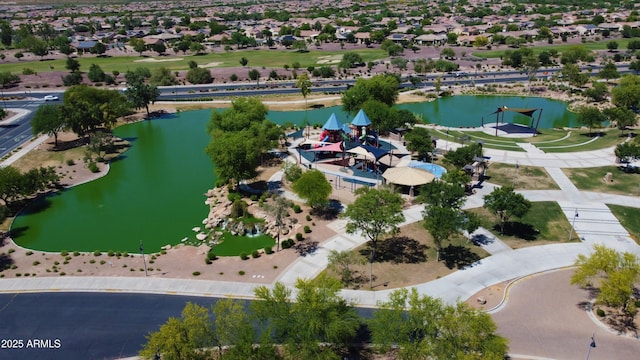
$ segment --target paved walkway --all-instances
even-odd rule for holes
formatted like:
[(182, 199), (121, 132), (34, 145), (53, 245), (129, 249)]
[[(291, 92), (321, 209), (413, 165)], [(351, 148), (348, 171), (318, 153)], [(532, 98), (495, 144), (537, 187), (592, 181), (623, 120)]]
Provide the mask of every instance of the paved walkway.
[[(582, 241), (578, 242), (539, 246), (512, 250), (483, 228), (471, 235), (493, 255), (479, 261), (468, 268), (433, 281), (415, 286), (421, 293), (441, 298), (449, 303), (466, 299), (487, 286), (519, 277), (572, 265), (577, 255), (589, 253), (593, 245), (599, 243), (624, 251), (629, 251), (640, 255), (640, 249), (604, 204), (608, 203), (636, 207), (640, 207), (639, 197), (604, 194), (580, 191), (570, 182), (561, 170), (562, 167), (594, 167), (614, 164), (613, 148), (579, 153), (547, 154), (532, 148), (525, 152), (512, 152), (486, 149), (486, 155), (491, 156), (492, 161), (535, 166), (544, 166), (559, 186), (561, 190), (519, 191), (531, 201), (558, 201), (566, 217), (575, 227), (576, 232)], [(38, 278), (0, 279), (0, 292), (41, 291), (77, 291), (138, 292), (252, 298), (255, 284), (183, 279), (97, 277), (44, 277)], [(351, 249), (365, 243), (366, 239), (357, 234), (345, 234), (345, 220), (339, 219), (328, 225), (338, 234), (321, 243), (316, 252), (299, 258), (284, 270), (277, 280), (292, 286), (298, 277), (313, 278), (327, 266), (327, 256), (330, 251)], [(344, 290), (343, 295), (361, 306), (375, 306), (377, 302), (386, 300), (391, 290), (370, 291), (364, 290)], [(485, 183), (466, 201), (465, 208), (482, 206), (482, 197), (493, 189), (494, 185)], [(422, 206), (414, 206), (405, 210), (406, 224), (422, 220)], [(277, 189), (282, 175), (276, 173), (271, 184)]]

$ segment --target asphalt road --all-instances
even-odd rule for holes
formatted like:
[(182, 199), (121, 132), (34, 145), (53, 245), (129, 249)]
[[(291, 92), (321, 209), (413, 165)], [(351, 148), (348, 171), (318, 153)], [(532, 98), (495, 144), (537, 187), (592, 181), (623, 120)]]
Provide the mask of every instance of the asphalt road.
[[(178, 317), (187, 302), (192, 302), (209, 308), (219, 299), (211, 298), (165, 295), (108, 293), (55, 293), (0, 294), (0, 360), (62, 359), (66, 360), (111, 359), (135, 356), (146, 341), (145, 337), (149, 332), (157, 330), (170, 317)], [(356, 309), (361, 316), (371, 317), (372, 309)], [(34, 340), (42, 340), (44, 348), (34, 348)]]
[[(31, 121), (37, 108), (46, 102), (42, 99), (32, 99), (30, 100), (6, 101), (1, 104), (3, 107), (16, 108), (21, 108), (29, 110), (29, 113), (17, 120), (9, 124), (0, 125), (0, 159), (15, 149), (19, 147), (32, 138)], [(50, 104), (61, 104), (61, 101), (51, 101)]]

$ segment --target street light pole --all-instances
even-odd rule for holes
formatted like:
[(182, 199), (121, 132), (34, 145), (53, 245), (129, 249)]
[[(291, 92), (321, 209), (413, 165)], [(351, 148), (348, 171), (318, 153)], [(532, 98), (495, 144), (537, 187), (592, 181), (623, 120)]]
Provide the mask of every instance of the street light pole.
[(569, 241), (573, 240), (572, 239), (573, 233), (575, 229), (575, 224), (576, 218), (580, 217), (579, 216), (577, 208), (576, 207), (573, 219), (571, 228), (569, 234)]
[(592, 336), (590, 341), (586, 358), (586, 360), (589, 360), (590, 354), (592, 348), (596, 348), (595, 338), (594, 340), (595, 333), (592, 333)]
[(145, 274), (145, 276), (148, 276), (146, 262), (145, 253), (144, 255), (143, 243), (141, 239), (140, 241), (140, 251), (142, 255), (143, 259)]

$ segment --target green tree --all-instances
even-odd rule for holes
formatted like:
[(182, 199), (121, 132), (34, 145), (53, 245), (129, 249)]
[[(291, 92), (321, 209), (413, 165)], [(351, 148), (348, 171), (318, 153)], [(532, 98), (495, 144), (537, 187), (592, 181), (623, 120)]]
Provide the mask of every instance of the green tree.
[(588, 74), (582, 72), (578, 66), (572, 63), (566, 63), (563, 67), (561, 71), (562, 75), (566, 78), (569, 84), (577, 87), (581, 87), (587, 83), (589, 78)]
[(364, 63), (363, 62), (362, 58), (359, 53), (353, 52), (345, 52), (343, 55), (338, 67), (343, 69), (347, 69), (355, 67), (360, 65)]
[(311, 81), (308, 76), (307, 73), (302, 73), (298, 78), (296, 81), (296, 87), (300, 89), (302, 95), (305, 100), (305, 110), (308, 108), (306, 100), (308, 95), (311, 93), (311, 89), (312, 85)]
[(359, 232), (369, 239), (370, 243), (371, 251), (369, 259), (370, 269), (370, 287), (372, 287), (372, 265), (375, 259), (378, 240), (385, 234), (397, 232), (399, 224), (403, 222), (405, 218), (402, 212), (402, 208), (404, 201), (400, 195), (392, 192), (389, 188), (374, 189), (367, 187), (363, 187), (356, 190), (356, 199), (353, 203), (348, 205), (343, 215), (347, 219), (346, 231), (350, 234)]
[(142, 53), (146, 50), (146, 45), (143, 39), (133, 37), (129, 42), (129, 44), (134, 50), (134, 51), (138, 52), (141, 57)]
[(105, 80), (105, 75), (106, 75), (99, 65), (93, 64), (90, 65), (89, 71), (87, 75), (88, 79), (93, 82), (104, 82)]
[(440, 53), (440, 57), (442, 58), (449, 59), (455, 58), (456, 55), (454, 50), (452, 48), (448, 47), (445, 48), (444, 47)]
[(446, 305), (441, 300), (418, 294), (417, 289), (398, 289), (391, 293), (388, 301), (379, 304), (379, 310), (375, 312), (373, 318), (368, 324), (371, 331), (372, 342), (383, 351), (388, 351), (392, 345), (399, 345), (399, 359), (476, 359), (503, 360), (508, 349), (506, 339), (496, 334), (497, 328), (489, 314), (474, 309), (464, 303), (453, 305)]
[(212, 82), (213, 80), (210, 69), (196, 67), (191, 69), (187, 72), (186, 77), (187, 81), (193, 84), (207, 84)]
[(8, 21), (2, 20), (0, 23), (0, 41), (4, 46), (8, 47), (12, 45), (12, 43), (14, 31), (11, 25)]
[(415, 127), (405, 135), (405, 139), (408, 143), (407, 145), (407, 149), (414, 152), (417, 152), (420, 159), (426, 159), (427, 157), (431, 158), (433, 154), (431, 154), (434, 149), (433, 142), (429, 130), (423, 127)]
[(189, 51), (197, 55), (203, 53), (205, 50), (206, 49), (204, 45), (198, 42), (191, 42), (189, 45)]
[(31, 121), (32, 133), (35, 135), (46, 134), (54, 136), (54, 148), (57, 148), (58, 144), (58, 139), (57, 137), (58, 133), (64, 129), (66, 125), (65, 119), (62, 115), (62, 105), (43, 105), (39, 107)]
[(618, 129), (621, 130), (622, 135), (624, 135), (624, 130), (630, 127), (638, 125), (638, 119), (635, 113), (631, 110), (626, 108), (618, 107), (604, 109), (603, 113), (611, 122), (615, 123)]
[(331, 250), (328, 256), (328, 268), (339, 274), (341, 281), (345, 286), (349, 286), (349, 285), (353, 279), (353, 271), (351, 267), (354, 265), (363, 265), (366, 263), (366, 259), (355, 252), (347, 250), (341, 251)]
[(98, 55), (102, 55), (106, 53), (107, 49), (106, 44), (105, 46), (102, 42), (98, 42), (90, 49), (90, 53)]
[(67, 56), (65, 68), (73, 72), (79, 71), (80, 67), (80, 65), (79, 61), (73, 58)]
[(24, 173), (20, 173), (15, 167), (9, 166), (0, 167), (0, 198), (4, 203), (7, 208), (11, 208), (13, 202), (36, 194), (58, 184), (59, 180), (59, 176), (52, 167), (41, 167), (32, 169)]
[(127, 98), (135, 109), (145, 108), (146, 112), (146, 118), (150, 120), (149, 104), (153, 104), (157, 100), (160, 95), (159, 89), (154, 85), (145, 83), (144, 78), (141, 76), (131, 72), (127, 72), (125, 75), (127, 82), (127, 89), (124, 91)]
[(606, 46), (609, 51), (609, 52), (613, 52), (617, 50), (619, 45), (617, 41), (612, 40), (612, 41), (607, 42)]
[(80, 137), (84, 136), (100, 127), (110, 128), (116, 122), (117, 118), (129, 113), (131, 109), (124, 95), (116, 91), (98, 89), (84, 85), (77, 85), (66, 90), (63, 97), (63, 103), (62, 112), (63, 116), (66, 120), (67, 126), (70, 129)]
[(316, 169), (311, 169), (303, 173), (299, 179), (292, 184), (292, 188), (298, 196), (305, 200), (307, 204), (313, 208), (322, 207), (326, 206), (329, 201), (329, 197), (332, 191), (332, 187), (322, 172)]
[(628, 167), (631, 161), (640, 159), (640, 145), (635, 142), (624, 142), (617, 145), (614, 151), (617, 158)]
[(201, 350), (212, 346), (212, 324), (208, 309), (202, 306), (189, 302), (183, 310), (180, 318), (170, 317), (166, 323), (162, 325), (158, 331), (150, 333), (146, 338), (147, 342), (139, 354), (142, 358), (153, 358), (158, 352), (162, 359), (171, 359), (175, 360), (188, 359), (198, 359), (205, 358), (206, 354), (206, 350)]
[(246, 57), (242, 57), (239, 61), (240, 63), (243, 67), (247, 65), (249, 61), (248, 60)]
[(346, 113), (354, 114), (361, 109), (362, 105), (368, 100), (373, 99), (381, 102), (391, 107), (396, 102), (398, 95), (398, 89), (399, 83), (397, 78), (392, 75), (386, 74), (384, 75), (378, 75), (374, 76), (369, 79), (359, 78), (353, 87), (347, 90), (342, 97), (343, 109)]
[(262, 155), (275, 146), (282, 133), (282, 129), (273, 123), (266, 120), (267, 107), (256, 98), (240, 98), (232, 103), (231, 107), (222, 112), (213, 112), (207, 128), (212, 139), (205, 151), (216, 165), (215, 172), (220, 183), (229, 183), (234, 187), (237, 182), (255, 177), (257, 168), (260, 164)]
[(5, 72), (1, 72), (0, 75), (0, 87), (5, 88), (9, 85), (14, 84), (19, 82), (20, 80), (19, 76), (11, 73), (12, 72), (7, 71)]
[(457, 148), (456, 150), (450, 151), (445, 154), (445, 161), (453, 165), (458, 168), (461, 168), (467, 164), (471, 163), (475, 157), (481, 157), (483, 153), (482, 150), (482, 146), (476, 143)]
[(606, 84), (599, 82), (595, 81), (591, 84), (593, 85), (582, 93), (587, 97), (591, 98), (592, 100), (596, 102), (600, 102), (604, 100), (607, 92), (607, 88)]
[(628, 108), (637, 107), (640, 103), (640, 77), (633, 75), (624, 75), (619, 81), (617, 86), (612, 89), (612, 103), (619, 107)]
[(571, 279), (571, 283), (583, 286), (599, 284), (599, 291), (595, 302), (609, 306), (621, 308), (622, 311), (630, 315), (636, 314), (636, 307), (634, 301), (634, 294), (635, 284), (638, 280), (640, 276), (640, 262), (638, 258), (635, 254), (627, 252), (621, 253), (614, 250), (603, 245), (594, 245), (594, 251), (591, 255), (587, 256), (583, 254), (578, 255), (575, 264), (577, 268)]
[(276, 194), (269, 203), (264, 206), (265, 210), (274, 218), (276, 226), (278, 230), (277, 235), (277, 251), (281, 250), (280, 249), (280, 235), (282, 231), (282, 228), (285, 224), (285, 220), (289, 214), (288, 211), (289, 206), (289, 202), (283, 197)]
[(489, 43), (489, 39), (485, 36), (477, 36), (473, 44), (475, 47), (480, 48), (487, 45)]
[(360, 325), (360, 321), (353, 307), (342, 298), (338, 294), (342, 287), (339, 281), (322, 275), (310, 280), (298, 279), (295, 286), (297, 290), (294, 300), (290, 291), (283, 283), (276, 283), (271, 290), (265, 286), (261, 286), (255, 289), (255, 295), (260, 301), (252, 302), (251, 306), (258, 319), (269, 325), (275, 337), (275, 341), (285, 344), (285, 348), (291, 359), (341, 359), (336, 355), (337, 350), (342, 350), (352, 342)]
[(164, 54), (166, 51), (166, 46), (163, 42), (160, 42), (152, 44), (151, 49), (160, 55)]
[(249, 79), (250, 79), (257, 82), (257, 86), (259, 86), (260, 74), (260, 73), (257, 69), (253, 69), (248, 72)]
[(150, 84), (157, 86), (168, 86), (175, 85), (177, 82), (175, 74), (169, 69), (165, 67), (160, 67), (153, 70), (151, 76), (149, 80)]
[(531, 203), (522, 195), (514, 192), (514, 187), (506, 186), (496, 188), (489, 194), (484, 196), (484, 207), (486, 208), (494, 214), (497, 215), (500, 223), (501, 234), (504, 234), (504, 227), (507, 221), (512, 217), (516, 217), (521, 218), (527, 214), (531, 207)]
[(620, 77), (620, 75), (615, 64), (612, 61), (608, 61), (600, 71), (599, 70), (598, 76), (599, 78), (604, 79), (608, 82), (611, 79), (616, 79)]
[(589, 135), (591, 132), (592, 128), (596, 128), (600, 127), (605, 119), (605, 117), (601, 111), (597, 107), (585, 106), (581, 106), (577, 111), (577, 120), (580, 124), (589, 128)]

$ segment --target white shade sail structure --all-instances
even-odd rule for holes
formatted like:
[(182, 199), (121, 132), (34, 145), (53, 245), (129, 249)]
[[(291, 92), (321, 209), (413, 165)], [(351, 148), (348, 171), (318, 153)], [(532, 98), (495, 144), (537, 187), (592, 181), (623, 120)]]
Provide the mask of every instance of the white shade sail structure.
[(357, 146), (357, 147), (351, 149), (346, 152), (350, 152), (349, 153), (362, 156), (365, 160), (374, 161), (376, 159), (375, 155), (361, 146)]
[(435, 175), (427, 171), (417, 168), (403, 167), (388, 168), (382, 175), (382, 176), (387, 182), (399, 185), (414, 186), (422, 185), (431, 182), (435, 180)]

